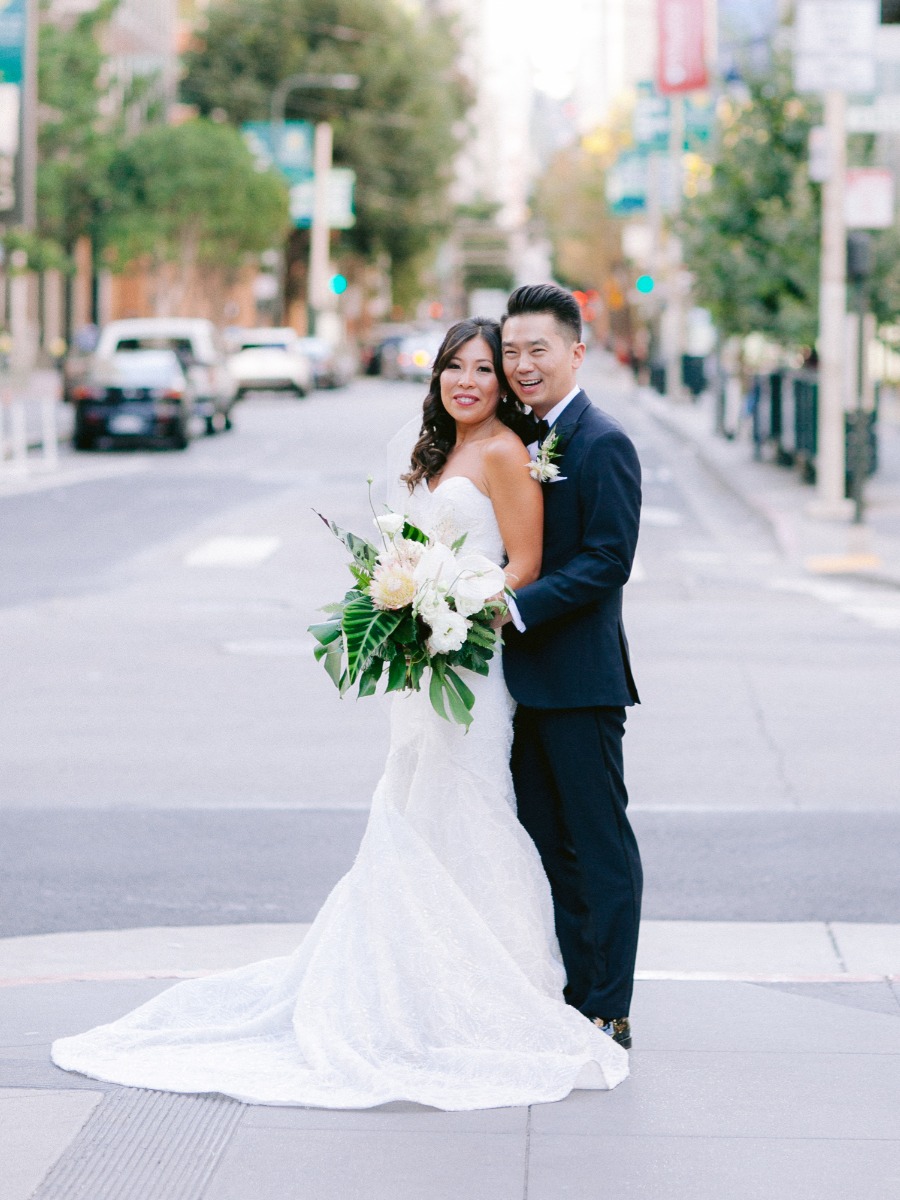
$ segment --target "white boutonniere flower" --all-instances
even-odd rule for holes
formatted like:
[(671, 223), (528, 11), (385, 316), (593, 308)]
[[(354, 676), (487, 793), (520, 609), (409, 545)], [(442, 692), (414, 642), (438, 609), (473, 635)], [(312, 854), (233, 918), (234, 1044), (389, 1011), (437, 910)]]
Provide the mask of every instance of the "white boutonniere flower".
[(559, 433), (552, 430), (538, 447), (535, 457), (528, 465), (529, 472), (534, 479), (541, 483), (551, 483), (560, 482), (567, 478), (560, 475), (560, 468), (554, 460), (560, 456), (560, 452), (556, 449), (559, 439)]

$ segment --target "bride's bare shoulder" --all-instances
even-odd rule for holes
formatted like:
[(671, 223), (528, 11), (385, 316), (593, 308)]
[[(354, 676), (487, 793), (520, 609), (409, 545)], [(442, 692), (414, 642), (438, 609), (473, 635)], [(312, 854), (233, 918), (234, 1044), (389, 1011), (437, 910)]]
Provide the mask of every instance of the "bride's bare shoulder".
[(530, 456), (522, 440), (511, 430), (506, 427), (485, 441), (483, 452), (486, 470), (504, 470), (530, 461)]

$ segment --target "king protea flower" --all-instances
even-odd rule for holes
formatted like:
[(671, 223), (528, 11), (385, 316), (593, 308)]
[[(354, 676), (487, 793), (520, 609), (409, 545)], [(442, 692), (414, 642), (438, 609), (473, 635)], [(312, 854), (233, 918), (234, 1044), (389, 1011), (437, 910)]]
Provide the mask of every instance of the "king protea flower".
[(388, 610), (401, 609), (411, 604), (416, 595), (417, 585), (410, 568), (394, 558), (376, 567), (367, 592), (377, 608)]

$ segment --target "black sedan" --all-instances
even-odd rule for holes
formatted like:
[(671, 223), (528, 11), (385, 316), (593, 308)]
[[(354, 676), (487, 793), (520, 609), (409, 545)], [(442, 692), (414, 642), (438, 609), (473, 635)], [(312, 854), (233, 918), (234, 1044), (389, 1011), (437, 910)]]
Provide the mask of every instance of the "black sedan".
[(189, 445), (193, 398), (190, 385), (175, 353), (170, 350), (136, 350), (115, 353), (106, 359), (95, 360), (85, 377), (72, 391), (72, 399), (76, 405), (73, 442), (77, 450), (88, 450), (117, 443), (163, 445), (173, 449), (183, 450)]

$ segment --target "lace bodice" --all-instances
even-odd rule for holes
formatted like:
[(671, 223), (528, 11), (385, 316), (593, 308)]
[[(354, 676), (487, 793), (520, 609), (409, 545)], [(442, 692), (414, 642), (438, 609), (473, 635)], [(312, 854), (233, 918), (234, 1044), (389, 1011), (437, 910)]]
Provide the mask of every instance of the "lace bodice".
[(451, 476), (440, 482), (432, 492), (423, 481), (419, 483), (404, 505), (405, 514), (425, 531), (444, 543), (451, 544), (463, 534), (467, 535), (465, 545), (466, 552), (483, 554), (497, 564), (502, 564), (505, 559), (503, 543), (491, 500), (467, 476)]

